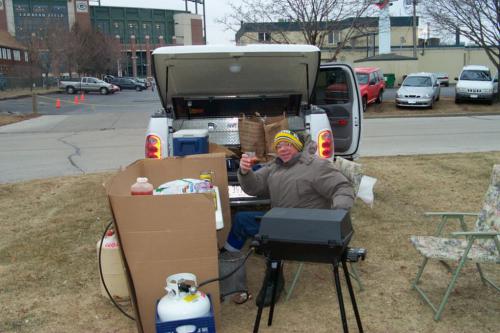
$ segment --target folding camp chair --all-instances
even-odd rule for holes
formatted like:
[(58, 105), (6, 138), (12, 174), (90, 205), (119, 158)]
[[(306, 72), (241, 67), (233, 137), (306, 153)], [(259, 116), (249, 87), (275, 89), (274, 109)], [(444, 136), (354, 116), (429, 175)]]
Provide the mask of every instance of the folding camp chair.
[[(494, 165), (490, 184), (485, 196), (483, 207), (479, 214), (467, 213), (426, 213), (427, 216), (440, 216), (441, 220), (435, 236), (411, 236), (411, 241), (415, 247), (424, 257), (412, 287), (417, 290), (422, 297), (435, 313), (434, 320), (439, 320), (446, 304), (449, 296), (455, 285), (459, 274), (466, 261), (471, 261), (475, 263), (483, 283), (488, 284), (500, 292), (500, 288), (485, 276), (479, 263), (500, 263), (500, 165)], [(428, 297), (418, 284), (429, 258), (443, 261), (452, 261), (457, 262), (457, 267), (453, 272), (451, 280), (443, 297), (437, 308)], [(446, 222), (453, 219), (458, 220), (463, 231), (451, 233), (452, 238), (441, 238), (441, 233)], [(477, 216), (476, 225), (474, 231), (468, 231), (465, 222), (465, 216)]]

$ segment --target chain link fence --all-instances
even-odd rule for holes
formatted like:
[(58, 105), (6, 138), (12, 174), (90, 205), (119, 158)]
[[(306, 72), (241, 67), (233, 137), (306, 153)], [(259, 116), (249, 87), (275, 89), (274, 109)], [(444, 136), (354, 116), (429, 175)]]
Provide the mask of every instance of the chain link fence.
[(58, 78), (51, 77), (47, 78), (43, 77), (39, 77), (31, 79), (29, 77), (9, 76), (4, 75), (0, 73), (0, 91), (5, 91), (10, 90), (32, 88), (54, 88), (58, 86)]

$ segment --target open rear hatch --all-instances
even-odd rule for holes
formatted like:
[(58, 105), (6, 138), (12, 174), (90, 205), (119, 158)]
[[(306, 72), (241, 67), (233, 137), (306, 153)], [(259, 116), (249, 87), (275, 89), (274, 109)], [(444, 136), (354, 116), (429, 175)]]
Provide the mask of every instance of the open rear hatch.
[(185, 119), (229, 117), (237, 117), (241, 114), (251, 114), (258, 112), (271, 116), (286, 113), (291, 116), (299, 114), (302, 103), (309, 103), (316, 79), (320, 60), (320, 51), (317, 47), (309, 45), (274, 45), (218, 46), (175, 46), (158, 48), (153, 52), (154, 72), (160, 97), (164, 108), (173, 110), (175, 119)]

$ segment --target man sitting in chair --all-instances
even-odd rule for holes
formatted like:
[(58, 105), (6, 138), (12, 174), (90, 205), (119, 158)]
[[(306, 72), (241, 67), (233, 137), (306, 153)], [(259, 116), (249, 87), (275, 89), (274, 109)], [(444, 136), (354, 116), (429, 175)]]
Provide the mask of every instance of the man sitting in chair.
[[(274, 139), (274, 146), (278, 158), (255, 171), (252, 170), (252, 159), (247, 155), (243, 153), (240, 163), (240, 168), (238, 172), (238, 179), (242, 188), (247, 194), (255, 196), (266, 196), (270, 198), (271, 207), (319, 209), (343, 209), (348, 210), (352, 207), (355, 197), (352, 185), (349, 181), (329, 160), (321, 159), (304, 147), (304, 140), (294, 132), (287, 130), (278, 132)], [(259, 232), (259, 221), (256, 219), (265, 213), (257, 211), (237, 212), (234, 217), (232, 227), (222, 251), (240, 251), (248, 238), (252, 237)], [(261, 289), (256, 301), (258, 306), (264, 299), (264, 306), (270, 305), (272, 288), (268, 288), (265, 297)], [(281, 273), (277, 293), (279, 295), (284, 286), (284, 282)]]

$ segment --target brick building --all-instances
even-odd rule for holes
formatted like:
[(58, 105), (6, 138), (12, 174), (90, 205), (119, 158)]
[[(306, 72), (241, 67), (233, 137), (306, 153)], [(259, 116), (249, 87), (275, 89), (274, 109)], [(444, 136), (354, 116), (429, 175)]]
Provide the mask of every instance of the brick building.
[(7, 35), (13, 37), (20, 45), (28, 39), (38, 36), (50, 24), (57, 24), (70, 29), (76, 22), (81, 26), (93, 27), (120, 41), (124, 60), (118, 63), (116, 70), (118, 74), (138, 76), (151, 76), (151, 52), (156, 47), (164, 45), (190, 45), (203, 43), (202, 22), (202, 17), (185, 11), (118, 7), (94, 6), (87, 0), (0, 0), (0, 28), (5, 40), (9, 39)]

